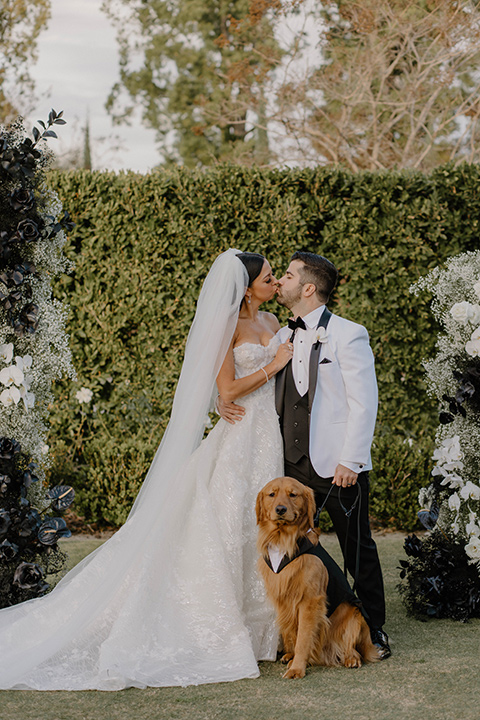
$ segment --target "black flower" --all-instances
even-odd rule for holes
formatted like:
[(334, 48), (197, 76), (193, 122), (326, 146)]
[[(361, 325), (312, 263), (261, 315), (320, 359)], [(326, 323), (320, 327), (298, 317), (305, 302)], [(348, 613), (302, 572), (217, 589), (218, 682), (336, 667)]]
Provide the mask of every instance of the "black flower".
[(25, 277), (36, 272), (36, 266), (32, 263), (26, 261), (13, 268), (15, 269), (6, 270), (0, 274), (0, 281), (8, 287), (17, 287), (24, 283)]
[(72, 487), (59, 485), (50, 489), (47, 493), (47, 498), (52, 500), (52, 507), (57, 511), (62, 511), (71, 505), (75, 497), (75, 493)]
[(35, 202), (35, 198), (34, 194), (32, 190), (27, 188), (21, 187), (11, 192), (9, 199), (10, 204), (15, 211), (25, 212), (29, 210), (34, 206)]
[(0, 460), (12, 460), (15, 456), (21, 452), (21, 447), (19, 443), (13, 439), (2, 437), (0, 439)]
[(11, 482), (11, 478), (7, 475), (3, 474), (0, 474), (0, 494), (1, 494), (5, 493), (8, 489)]
[(7, 561), (10, 561), (16, 557), (19, 551), (19, 547), (15, 544), (11, 543), (7, 540), (4, 540), (0, 545), (0, 558)]
[[(38, 529), (41, 525), (41, 517), (37, 510), (33, 509), (28, 509), (26, 512), (22, 511), (17, 527), (16, 527), (19, 537), (30, 538), (37, 534)], [(27, 508), (30, 508), (30, 503), (28, 503)]]
[(11, 315), (11, 312), (18, 302), (22, 300), (23, 296), (22, 291), (17, 289), (7, 293), (0, 291), (0, 301), (6, 311)]
[(417, 513), (419, 519), (423, 526), (428, 530), (432, 530), (436, 524), (439, 516), (439, 507), (438, 502), (434, 499), (431, 504), (429, 510), (422, 510)]
[(27, 468), (24, 472), (22, 478), (24, 487), (29, 488), (32, 483), (38, 481), (38, 477), (34, 473), (36, 469), (36, 463), (30, 463)]
[(415, 557), (419, 557), (421, 553), (422, 544), (420, 539), (413, 533), (405, 538), (404, 543), (404, 548), (405, 552), (408, 556)]
[(0, 231), (0, 255), (3, 260), (6, 261), (9, 259), (12, 253), (15, 239), (10, 237), (10, 234), (5, 231)]
[(17, 320), (13, 321), (14, 330), (17, 336), (22, 337), (26, 334), (33, 334), (37, 330), (39, 320), (38, 313), (39, 309), (37, 305), (33, 303), (29, 303), (23, 307)]
[(9, 513), (5, 510), (0, 510), (0, 537), (4, 537), (7, 533), (11, 525), (11, 518)]
[(39, 229), (37, 225), (34, 221), (29, 219), (25, 219), (20, 222), (17, 227), (16, 232), (17, 237), (21, 240), (27, 242), (31, 242), (37, 240), (40, 234)]
[(71, 537), (71, 531), (67, 528), (65, 520), (62, 518), (51, 518), (42, 523), (38, 531), (38, 540), (44, 545), (53, 545), (62, 537)]
[(22, 589), (39, 591), (41, 592), (48, 589), (48, 584), (44, 581), (42, 568), (35, 563), (22, 562), (18, 566), (15, 571), (13, 583)]

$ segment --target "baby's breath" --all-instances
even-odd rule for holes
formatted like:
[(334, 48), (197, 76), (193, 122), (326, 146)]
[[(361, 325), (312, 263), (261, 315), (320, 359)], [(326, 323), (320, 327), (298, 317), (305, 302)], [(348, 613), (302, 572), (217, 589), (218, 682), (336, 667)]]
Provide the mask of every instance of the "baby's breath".
[(437, 525), (443, 531), (461, 541), (471, 562), (480, 569), (479, 539), (480, 515), (480, 410), (480, 377), (473, 396), (461, 397), (461, 384), (464, 373), (472, 368), (480, 373), (480, 360), (467, 351), (473, 334), (480, 325), (479, 310), (480, 251), (465, 253), (450, 259), (444, 268), (436, 268), (409, 289), (417, 295), (422, 291), (428, 291), (433, 295), (432, 312), (444, 328), (437, 341), (437, 355), (424, 363), (428, 382), (428, 392), (438, 398), (443, 414), (443, 424), (439, 425), (436, 436), (435, 464), (433, 470), (434, 482), (420, 491), (419, 499), (422, 505), (433, 500), (435, 496), (442, 500)]

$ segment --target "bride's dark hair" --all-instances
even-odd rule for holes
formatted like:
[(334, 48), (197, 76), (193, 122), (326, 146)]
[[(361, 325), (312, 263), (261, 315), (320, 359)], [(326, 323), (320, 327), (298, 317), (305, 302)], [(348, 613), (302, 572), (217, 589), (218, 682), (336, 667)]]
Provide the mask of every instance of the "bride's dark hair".
[(257, 277), (260, 275), (265, 259), (261, 254), (249, 252), (243, 252), (236, 255), (244, 265), (248, 274), (248, 286), (250, 287)]

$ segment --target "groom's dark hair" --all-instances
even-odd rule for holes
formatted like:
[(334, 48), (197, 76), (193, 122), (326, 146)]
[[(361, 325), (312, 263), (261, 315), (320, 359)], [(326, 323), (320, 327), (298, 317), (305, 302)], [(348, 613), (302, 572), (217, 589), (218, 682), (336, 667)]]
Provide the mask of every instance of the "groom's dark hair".
[(338, 272), (335, 266), (328, 260), (324, 257), (307, 251), (296, 251), (292, 256), (291, 261), (298, 260), (303, 263), (303, 267), (299, 269), (300, 278), (303, 285), (310, 283), (314, 284), (316, 289), (316, 293), (320, 301), (327, 302), (336, 285), (338, 278)]

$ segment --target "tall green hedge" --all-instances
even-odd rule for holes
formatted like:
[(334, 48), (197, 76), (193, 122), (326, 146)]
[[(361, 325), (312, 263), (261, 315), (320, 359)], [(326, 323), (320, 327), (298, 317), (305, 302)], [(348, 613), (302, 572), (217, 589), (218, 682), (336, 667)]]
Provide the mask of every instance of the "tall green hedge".
[[(432, 356), (437, 332), (426, 297), (419, 299), (409, 293), (409, 286), (433, 267), (458, 252), (476, 248), (480, 214), (479, 167), (466, 165), (458, 167), (444, 166), (429, 175), (411, 171), (355, 174), (332, 168), (275, 171), (223, 166), (200, 172), (181, 170), (148, 174), (87, 172), (53, 173), (49, 180), (77, 224), (65, 252), (75, 263), (75, 273), (58, 281), (55, 293), (69, 304), (71, 343), (79, 379), (76, 386), (57, 384), (50, 441), (55, 459), (52, 474), (75, 483), (80, 495), (78, 510), (89, 520), (117, 525), (123, 521), (165, 428), (186, 338), (203, 278), (215, 255), (231, 246), (266, 254), (278, 276), (282, 274), (294, 249), (304, 248), (328, 256), (339, 268), (341, 280), (331, 306), (333, 311), (367, 326), (376, 358), (380, 402), (375, 449), (377, 501), (371, 508), (383, 524), (409, 528), (415, 521), (415, 490), (425, 483), (432, 436), (437, 423), (435, 403), (426, 395), (421, 359)], [(94, 391), (92, 403), (78, 404), (74, 394), (82, 385)], [(282, 322), (286, 311), (272, 304)]]

